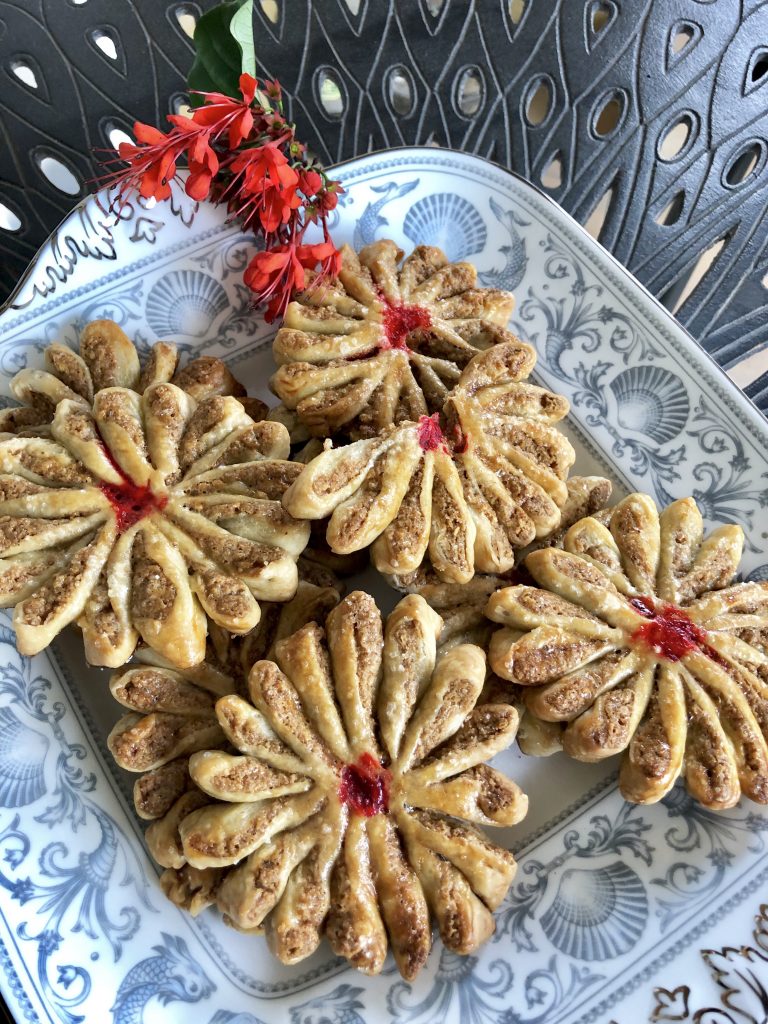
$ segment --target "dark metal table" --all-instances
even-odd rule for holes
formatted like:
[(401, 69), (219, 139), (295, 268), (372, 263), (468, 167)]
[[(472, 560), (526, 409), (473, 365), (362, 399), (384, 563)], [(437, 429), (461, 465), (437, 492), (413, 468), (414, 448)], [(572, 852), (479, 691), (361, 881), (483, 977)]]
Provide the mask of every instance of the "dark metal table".
[[(768, 60), (768, 6), (764, 0), (320, 0), (254, 0), (259, 56), (264, 74), (280, 77), (303, 136), (328, 163), (386, 145), (433, 143), (477, 152), (511, 168), (545, 189), (601, 240), (679, 319), (765, 410), (768, 404), (768, 362), (757, 355), (767, 344)], [(189, 30), (213, 1), (166, 3), (146, 0), (0, 0), (0, 132), (0, 217), (0, 288), (6, 295), (39, 245), (100, 171), (91, 151), (129, 131), (135, 118), (160, 124), (166, 112), (184, 103), (184, 77), (193, 56)]]

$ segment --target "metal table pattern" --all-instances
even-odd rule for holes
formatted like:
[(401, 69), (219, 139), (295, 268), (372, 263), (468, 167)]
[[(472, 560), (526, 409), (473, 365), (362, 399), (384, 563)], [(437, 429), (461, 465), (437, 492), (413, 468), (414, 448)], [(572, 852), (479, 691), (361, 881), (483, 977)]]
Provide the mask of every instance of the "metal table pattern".
[[(288, 94), (288, 109), (319, 156), (330, 162), (389, 145), (434, 143), (486, 155), (538, 184), (595, 234), (678, 318), (764, 409), (768, 408), (764, 323), (768, 301), (767, 195), (768, 191), (768, 8), (763, 0), (395, 0), (386, 3), (370, 0), (256, 0), (254, 11), (262, 72), (279, 76)], [(129, 132), (134, 118), (159, 123), (166, 108), (178, 109), (192, 52), (188, 28), (214, 1), (163, 4), (123, 0), (1, 0), (0, 5), (0, 59), (4, 83), (0, 111), (0, 198), (18, 230), (0, 229), (0, 286), (7, 293), (41, 242), (101, 171), (92, 149), (108, 146), (115, 130)], [(69, 194), (49, 182), (43, 171), (54, 156), (72, 175)]]

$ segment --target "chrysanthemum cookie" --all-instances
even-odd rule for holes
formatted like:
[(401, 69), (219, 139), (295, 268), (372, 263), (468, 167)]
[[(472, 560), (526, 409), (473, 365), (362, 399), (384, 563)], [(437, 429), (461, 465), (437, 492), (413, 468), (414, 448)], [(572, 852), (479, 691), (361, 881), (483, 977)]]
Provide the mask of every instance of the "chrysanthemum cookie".
[(95, 392), (91, 406), (80, 399), (63, 398), (56, 407), (48, 436), (14, 436), (0, 440), (0, 605), (15, 608), (13, 623), (20, 652), (32, 655), (47, 646), (66, 624), (76, 621), (82, 626), (87, 657), (93, 664), (117, 666), (129, 659), (139, 639), (179, 666), (191, 666), (204, 659), (207, 618), (237, 634), (251, 630), (259, 619), (259, 600), (284, 600), (293, 596), (297, 583), (296, 560), (308, 541), (310, 525), (295, 521), (281, 506), (280, 497), (299, 469), (285, 460), (290, 446), (284, 426), (252, 420), (235, 397), (214, 395), (198, 401), (175, 384), (160, 382), (148, 386), (142, 394), (120, 384)]
[(513, 567), (517, 550), (557, 528), (567, 495), (566, 477), (575, 457), (572, 446), (555, 425), (568, 413), (566, 399), (524, 381), (536, 362), (533, 347), (516, 339), (495, 346), (471, 359), (440, 413), (388, 426), (378, 436), (327, 450), (311, 461), (283, 496), (285, 508), (294, 516), (316, 520), (331, 515), (326, 537), (333, 551), (346, 554), (372, 545), (373, 563), (381, 573), (402, 575), (418, 569), (426, 555), (442, 581), (464, 584), (477, 572), (499, 574)]
[(515, 784), (484, 762), (513, 741), (519, 715), (509, 704), (476, 705), (487, 675), (483, 650), (465, 643), (438, 657), (436, 647), (443, 620), (417, 595), (402, 600), (384, 626), (372, 597), (356, 591), (330, 612), (324, 628), (312, 623), (275, 645), (275, 661), (257, 661), (249, 675), (249, 701), (237, 696), (220, 697), (215, 709), (219, 727), (237, 753), (205, 749), (189, 758), (189, 773), (197, 788), (182, 795), (155, 827), (179, 857), (163, 877), (163, 886), (172, 899), (194, 910), (214, 901), (229, 922), (246, 931), (265, 931), (270, 948), (285, 963), (295, 963), (312, 953), (325, 932), (335, 952), (369, 974), (381, 971), (390, 944), (402, 975), (411, 980), (425, 963), (431, 947), (431, 918), (437, 921), (445, 946), (458, 953), (473, 952), (493, 931), (492, 911), (502, 900), (516, 871), (513, 856), (485, 838), (476, 825), (511, 825), (523, 817), (528, 802)]
[(663, 797), (682, 773), (691, 794), (705, 806), (718, 809), (733, 806), (742, 794), (768, 804), (768, 582), (734, 582), (744, 541), (741, 527), (723, 525), (704, 538), (702, 518), (692, 498), (676, 501), (659, 514), (651, 497), (635, 493), (616, 505), (607, 527), (591, 516), (579, 521), (565, 534), (563, 549), (547, 548), (531, 553), (525, 564), (539, 587), (515, 586), (496, 592), (489, 601), (487, 615), (507, 627), (492, 636), (489, 659), (497, 674), (525, 687), (527, 709), (544, 721), (564, 723), (562, 746), (574, 757), (591, 762), (624, 751), (619, 783), (626, 800), (651, 803)]
[(358, 255), (347, 245), (342, 248), (342, 266), (337, 280), (310, 289), (289, 305), (272, 349), (279, 368), (271, 382), (273, 391), (313, 436), (371, 437), (392, 424), (439, 411), (464, 366), (479, 351), (514, 337), (505, 329), (515, 303), (511, 293), (477, 286), (477, 272), (470, 263), (450, 263), (444, 253), (435, 247), (419, 246), (403, 261), (403, 253), (392, 240), (381, 240), (363, 248)]
[(10, 382), (11, 392), (23, 405), (0, 411), (0, 434), (46, 434), (59, 401), (66, 399), (90, 406), (97, 391), (110, 387), (126, 387), (140, 394), (153, 384), (172, 382), (199, 402), (212, 395), (232, 395), (238, 397), (254, 420), (264, 418), (268, 408), (257, 399), (247, 398), (245, 389), (221, 360), (208, 356), (196, 358), (180, 369), (178, 365), (178, 352), (175, 345), (161, 340), (153, 346), (143, 366), (136, 347), (117, 324), (110, 320), (96, 320), (86, 325), (80, 335), (79, 355), (63, 344), (53, 343), (44, 351), (44, 368), (24, 368)]

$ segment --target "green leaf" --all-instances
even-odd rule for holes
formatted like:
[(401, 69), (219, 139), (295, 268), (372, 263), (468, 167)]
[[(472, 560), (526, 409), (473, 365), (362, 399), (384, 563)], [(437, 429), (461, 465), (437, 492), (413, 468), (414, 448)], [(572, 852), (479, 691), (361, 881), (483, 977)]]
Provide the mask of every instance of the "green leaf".
[(241, 63), (241, 71), (256, 78), (256, 60), (253, 27), (253, 0), (245, 0), (233, 16), (230, 23), (230, 32), (239, 45), (242, 54)]
[[(242, 63), (241, 45), (230, 32), (231, 23), (240, 6), (237, 0), (232, 0), (214, 8), (199, 19), (193, 36), (196, 54), (187, 82), (189, 90), (208, 91), (217, 91), (236, 98), (240, 96), (239, 85)], [(192, 94), (189, 103), (194, 107), (201, 105), (202, 97)]]

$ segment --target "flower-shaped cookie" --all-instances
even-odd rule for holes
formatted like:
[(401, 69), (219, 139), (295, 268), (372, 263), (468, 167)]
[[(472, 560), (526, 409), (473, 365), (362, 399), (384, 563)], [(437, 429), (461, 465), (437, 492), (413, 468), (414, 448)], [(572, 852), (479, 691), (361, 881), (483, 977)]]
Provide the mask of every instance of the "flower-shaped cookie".
[(337, 280), (308, 290), (289, 306), (272, 350), (279, 367), (271, 382), (272, 389), (312, 435), (323, 437), (334, 435), (357, 438), (374, 436), (384, 427), (440, 410), (462, 369), (477, 352), (514, 336), (505, 329), (515, 303), (511, 293), (476, 286), (477, 272), (470, 263), (451, 263), (439, 248), (419, 245), (401, 264), (404, 254), (392, 240), (381, 240), (363, 248), (358, 255), (347, 245), (342, 248), (342, 267)]
[(290, 446), (285, 428), (275, 423), (254, 423), (236, 397), (215, 395), (200, 402), (174, 384), (161, 382), (148, 386), (142, 395), (124, 386), (107, 387), (95, 393), (91, 407), (78, 398), (58, 402), (48, 437), (19, 436), (0, 439), (0, 604), (15, 607), (13, 622), (21, 654), (34, 654), (47, 646), (65, 625), (77, 620), (83, 631), (87, 657), (93, 664), (118, 666), (130, 658), (139, 638), (179, 666), (191, 666), (204, 659), (207, 618), (237, 634), (251, 630), (259, 618), (258, 599), (285, 600), (293, 596), (297, 583), (296, 560), (308, 540), (310, 525), (293, 520), (279, 500), (299, 468), (285, 460)]
[(404, 598), (383, 625), (372, 597), (355, 591), (330, 612), (324, 628), (312, 623), (275, 645), (275, 661), (257, 661), (249, 675), (250, 701), (227, 695), (215, 704), (219, 726), (237, 753), (216, 749), (200, 751), (189, 759), (189, 774), (199, 790), (184, 795), (157, 826), (172, 844), (177, 833), (185, 866), (167, 871), (162, 884), (171, 897), (194, 910), (211, 898), (236, 928), (265, 931), (271, 949), (283, 962), (294, 963), (311, 954), (325, 932), (335, 952), (370, 974), (382, 970), (389, 943), (403, 977), (413, 978), (429, 957), (432, 916), (447, 947), (460, 954), (474, 951), (493, 931), (492, 911), (501, 903), (516, 869), (512, 854), (490, 843), (474, 825), (507, 825), (520, 821), (528, 803), (515, 784), (483, 762), (513, 742), (518, 714), (509, 704), (476, 705), (486, 678), (485, 656), (479, 647), (461, 644), (438, 658), (435, 645), (443, 622), (417, 595)]
[(466, 367), (441, 412), (386, 427), (378, 436), (325, 451), (311, 461), (283, 496), (285, 508), (294, 516), (314, 520), (330, 515), (326, 538), (336, 553), (354, 552), (372, 544), (373, 563), (381, 573), (402, 575), (418, 569), (426, 555), (442, 581), (464, 584), (477, 572), (499, 574), (513, 567), (517, 550), (557, 528), (567, 495), (566, 477), (575, 457), (570, 443), (554, 425), (569, 411), (566, 399), (524, 381), (536, 362), (533, 347), (517, 340), (497, 345), (475, 356)]
[(339, 600), (339, 593), (334, 587), (317, 587), (301, 579), (295, 597), (283, 604), (263, 603), (261, 619), (254, 630), (242, 637), (234, 636), (212, 624), (205, 661), (194, 668), (179, 671), (149, 648), (140, 648), (135, 656), (141, 664), (131, 664), (112, 676), (110, 688), (116, 700), (131, 711), (117, 722), (108, 738), (108, 746), (120, 767), (142, 773), (133, 787), (134, 805), (140, 817), (151, 822), (145, 836), (154, 860), (168, 869), (162, 883), (169, 897), (195, 914), (213, 902), (215, 885), (220, 873), (213, 869), (198, 871), (185, 863), (177, 827), (179, 818), (208, 801), (190, 778), (188, 767), (191, 752), (226, 742), (213, 709), (217, 698), (230, 693), (247, 694), (247, 674), (253, 663), (263, 657), (272, 657), (275, 643), (311, 621), (322, 621)]
[(526, 565), (539, 587), (516, 586), (499, 591), (489, 601), (487, 615), (506, 626), (491, 638), (490, 661), (497, 674), (525, 687), (527, 709), (545, 722), (565, 723), (561, 739), (567, 753), (590, 762), (624, 751), (619, 787), (627, 800), (646, 803), (661, 799), (682, 773), (691, 795), (708, 808), (729, 808), (742, 793), (764, 804), (768, 800), (768, 582), (735, 583), (744, 535), (737, 525), (720, 526), (704, 539), (702, 518), (692, 498), (676, 501), (659, 514), (651, 497), (635, 493), (614, 507), (608, 527), (589, 516), (566, 532), (562, 549), (541, 549), (527, 556)]
[(91, 406), (96, 392), (109, 387), (126, 387), (141, 394), (152, 384), (171, 381), (199, 402), (213, 395), (232, 395), (238, 397), (254, 420), (264, 418), (268, 408), (258, 400), (245, 397), (245, 390), (221, 360), (208, 356), (198, 357), (179, 369), (176, 345), (162, 341), (155, 343), (142, 367), (137, 349), (117, 324), (110, 320), (97, 320), (87, 324), (80, 335), (79, 355), (61, 343), (50, 344), (44, 352), (44, 369), (24, 368), (10, 382), (11, 392), (23, 405), (0, 411), (0, 434), (47, 434), (58, 402), (67, 398)]

